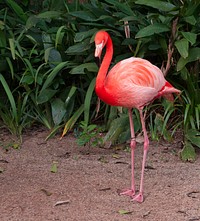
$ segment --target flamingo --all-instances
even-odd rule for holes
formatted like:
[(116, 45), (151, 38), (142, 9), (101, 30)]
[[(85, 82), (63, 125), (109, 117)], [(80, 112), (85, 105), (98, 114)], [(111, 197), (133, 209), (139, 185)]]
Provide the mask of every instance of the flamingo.
[[(106, 52), (97, 75), (95, 89), (97, 96), (105, 103), (112, 106), (119, 106), (128, 108), (128, 112), (130, 124), (131, 140), (130, 144), (131, 154), (131, 188), (123, 191), (119, 195), (127, 195), (131, 197), (132, 201), (143, 202), (144, 198), (143, 194), (144, 190), (143, 184), (144, 182), (144, 175), (145, 163), (149, 146), (149, 140), (145, 126), (145, 122), (143, 114), (143, 108), (155, 99), (162, 96), (173, 101), (173, 97), (172, 93), (180, 94), (180, 91), (172, 86), (168, 81), (166, 81), (161, 70), (157, 67), (146, 60), (141, 58), (132, 57), (123, 60), (119, 62), (108, 72), (109, 67), (113, 56), (113, 46), (111, 36), (105, 31), (101, 30), (96, 33), (95, 38), (95, 57), (101, 58), (101, 54), (105, 45), (106, 47)], [(136, 145), (136, 141), (132, 116), (132, 108), (138, 109), (140, 116), (144, 139), (144, 147), (140, 185), (139, 192), (137, 195), (135, 190), (134, 169), (134, 152)]]

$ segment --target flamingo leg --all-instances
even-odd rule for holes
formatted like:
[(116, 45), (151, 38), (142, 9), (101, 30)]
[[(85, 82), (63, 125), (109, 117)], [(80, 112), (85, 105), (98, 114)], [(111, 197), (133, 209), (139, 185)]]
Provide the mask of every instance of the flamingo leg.
[(143, 131), (144, 137), (144, 149), (142, 165), (141, 179), (140, 184), (139, 194), (134, 197), (132, 201), (143, 202), (143, 198), (144, 186), (143, 188), (144, 180), (144, 176), (145, 164), (148, 150), (149, 146), (149, 140), (147, 135), (146, 126), (145, 128), (145, 123), (143, 115), (142, 110), (139, 110), (140, 114), (140, 117)]
[(134, 172), (134, 151), (136, 146), (136, 142), (134, 128), (132, 116), (132, 109), (130, 109), (128, 110), (129, 116), (130, 125), (131, 137), (131, 141), (130, 145), (131, 151), (131, 173), (132, 177), (131, 182), (131, 188), (122, 192), (122, 193), (119, 194), (121, 195), (127, 195), (133, 198), (133, 197), (135, 194), (135, 189)]

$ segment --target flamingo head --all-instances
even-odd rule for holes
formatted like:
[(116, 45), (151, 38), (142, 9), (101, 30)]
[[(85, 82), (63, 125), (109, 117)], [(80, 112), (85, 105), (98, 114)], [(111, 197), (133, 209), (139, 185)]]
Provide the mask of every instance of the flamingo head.
[(95, 57), (99, 57), (99, 59), (101, 58), (101, 54), (103, 49), (107, 42), (108, 38), (108, 33), (104, 31), (101, 31), (97, 32), (97, 33), (95, 37), (95, 47), (96, 45), (95, 53)]

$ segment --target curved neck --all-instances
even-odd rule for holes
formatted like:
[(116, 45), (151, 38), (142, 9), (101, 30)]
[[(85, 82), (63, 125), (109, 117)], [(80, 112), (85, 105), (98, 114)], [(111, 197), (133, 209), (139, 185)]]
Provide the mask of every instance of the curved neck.
[(112, 59), (113, 53), (113, 46), (112, 41), (109, 35), (108, 34), (108, 39), (106, 45), (106, 52), (101, 65), (97, 76), (96, 83), (96, 89), (99, 89), (104, 87), (104, 84), (108, 70)]

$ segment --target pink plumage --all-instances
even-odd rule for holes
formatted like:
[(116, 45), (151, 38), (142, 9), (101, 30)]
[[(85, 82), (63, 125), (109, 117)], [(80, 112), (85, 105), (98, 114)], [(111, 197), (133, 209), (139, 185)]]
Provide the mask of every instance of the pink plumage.
[[(112, 59), (113, 53), (113, 48), (112, 41), (108, 33), (104, 31), (99, 31), (95, 37), (95, 46), (96, 44), (95, 56), (100, 58), (104, 46), (106, 46), (106, 52), (97, 76), (95, 89), (97, 94), (101, 100), (110, 105), (115, 106), (120, 106), (128, 108), (129, 112), (130, 125), (131, 133), (131, 141), (130, 148), (131, 146), (132, 172), (132, 181), (131, 188), (123, 192), (122, 191), (122, 195), (127, 195), (132, 197), (134, 201), (143, 202), (143, 181), (145, 164), (147, 152), (148, 150), (149, 142), (145, 126), (144, 118), (142, 112), (143, 107), (155, 99), (163, 96), (170, 100), (173, 100), (173, 96), (172, 93), (180, 94), (180, 91), (174, 88), (170, 83), (166, 81), (160, 69), (145, 59), (132, 57), (119, 62), (108, 72), (109, 67)], [(135, 136), (132, 118), (132, 108), (136, 108), (139, 110), (144, 136), (144, 152), (142, 166), (142, 171), (141, 178), (139, 194), (135, 195), (134, 172), (134, 150), (136, 145)]]

